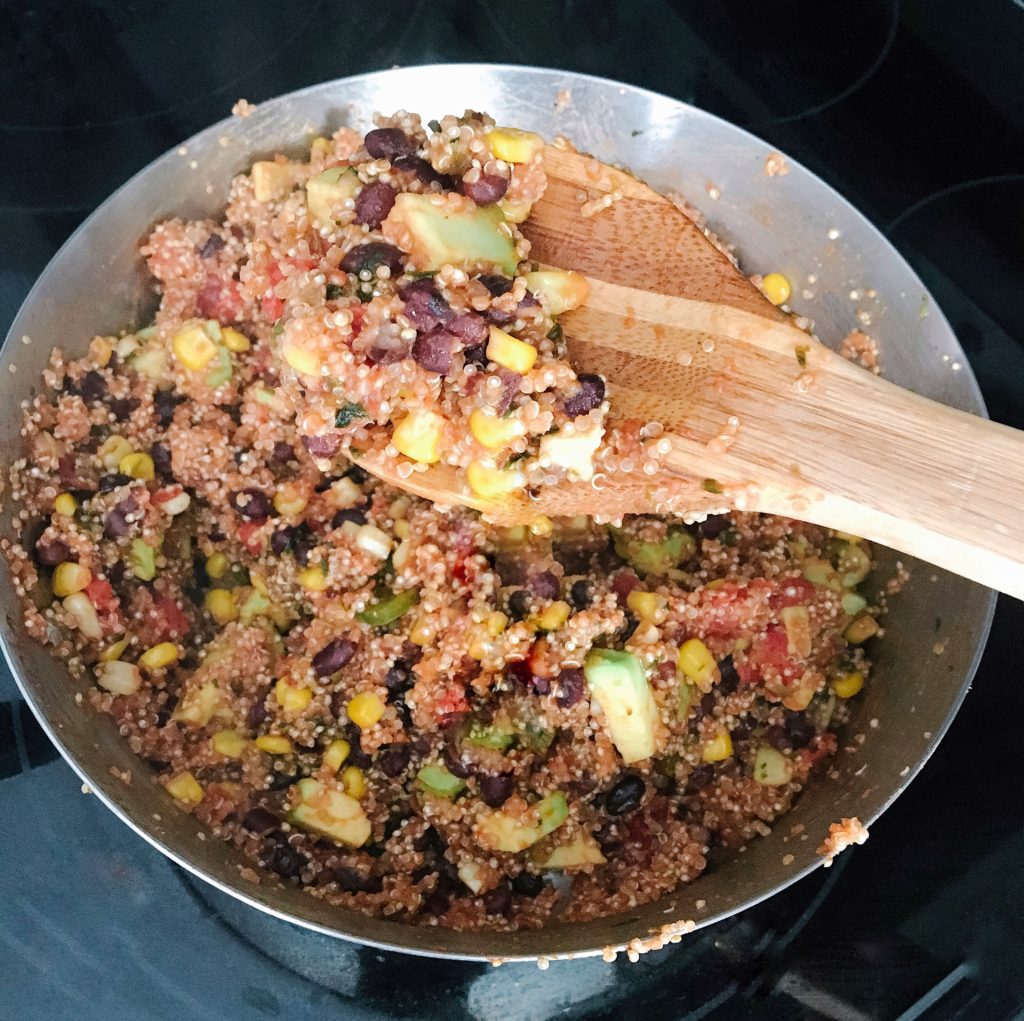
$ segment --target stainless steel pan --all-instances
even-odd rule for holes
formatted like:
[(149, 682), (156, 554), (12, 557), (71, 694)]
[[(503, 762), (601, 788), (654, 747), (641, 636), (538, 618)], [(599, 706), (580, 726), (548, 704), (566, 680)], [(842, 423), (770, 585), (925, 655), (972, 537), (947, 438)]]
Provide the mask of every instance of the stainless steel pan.
[[(33, 393), (52, 345), (81, 356), (92, 336), (144, 320), (154, 301), (136, 247), (155, 221), (172, 214), (191, 217), (215, 214), (224, 205), (228, 181), (255, 157), (301, 147), (315, 131), (345, 123), (364, 128), (372, 111), (408, 108), (429, 116), (471, 107), (546, 135), (564, 134), (604, 160), (627, 165), (658, 189), (680, 191), (707, 214), (713, 227), (735, 244), (747, 270), (782, 271), (794, 282), (794, 305), (813, 319), (820, 337), (834, 345), (857, 323), (850, 290), (874, 288), (878, 298), (868, 302), (887, 377), (931, 398), (983, 415), (982, 398), (955, 337), (915, 273), (880, 234), (822, 180), (791, 162), (788, 175), (769, 178), (762, 172), (769, 146), (734, 126), (666, 97), (598, 78), (537, 68), (477, 65), (447, 65), (394, 70), (333, 81), (262, 104), (250, 117), (224, 120), (152, 163), (108, 199), (74, 234), (47, 267), (21, 309), (2, 352), (0, 446), (8, 462), (20, 453), (19, 404)], [(815, 849), (833, 820), (854, 815), (869, 825), (907, 785), (931, 754), (965, 696), (990, 624), (995, 596), (976, 585), (921, 564), (908, 563), (912, 577), (904, 592), (892, 598), (873, 680), (855, 708), (849, 735), (864, 734), (863, 745), (839, 753), (832, 776), (820, 779), (769, 837), (753, 842), (745, 853), (720, 855), (703, 878), (654, 904), (602, 921), (508, 934), (462, 934), (377, 920), (333, 908), (269, 878), (255, 886), (240, 877), (241, 859), (217, 840), (197, 841), (195, 822), (176, 809), (119, 737), (113, 724), (75, 704), (77, 685), (49, 655), (22, 635), (18, 602), (6, 573), (0, 581), (3, 649), (31, 707), (62, 753), (103, 802), (137, 832), (189, 871), (261, 910), (335, 936), (411, 953), (476, 959), (593, 954), (683, 918), (705, 925), (768, 897), (820, 865)], [(111, 765), (134, 774), (130, 787), (112, 777)], [(800, 822), (808, 839), (782, 840)], [(883, 556), (882, 579), (890, 575), (893, 558)]]

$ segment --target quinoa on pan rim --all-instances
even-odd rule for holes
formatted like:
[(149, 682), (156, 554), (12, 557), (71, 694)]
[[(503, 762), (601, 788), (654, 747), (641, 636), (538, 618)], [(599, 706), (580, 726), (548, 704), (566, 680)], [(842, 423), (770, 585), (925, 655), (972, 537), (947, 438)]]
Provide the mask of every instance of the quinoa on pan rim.
[(11, 469), (21, 540), (5, 545), (29, 633), (65, 661), (92, 707), (109, 715), (178, 805), (272, 876), (341, 907), (420, 924), (507, 929), (610, 915), (657, 898), (701, 874), (713, 845), (737, 846), (765, 833), (836, 749), (835, 732), (870, 671), (862, 644), (878, 631), (877, 611), (857, 589), (873, 564), (866, 542), (790, 519), (735, 513), (691, 524), (644, 516), (605, 526), (584, 518), (497, 529), (469, 510), (442, 510), (373, 479), (349, 459), (373, 448), (416, 468), (443, 459), (464, 471), (468, 487), (488, 496), (565, 477), (585, 479), (604, 456), (643, 455), (641, 438), (610, 423), (601, 377), (575, 374), (564, 358), (556, 316), (585, 298), (585, 280), (529, 270), (527, 245), (515, 229), (545, 186), (540, 140), (470, 111), (423, 126), (413, 114), (382, 118), (365, 138), (348, 129), (314, 141), (308, 162), (264, 161), (234, 180), (224, 221), (162, 222), (142, 247), (162, 297), (154, 323), (122, 336), (96, 338), (79, 361), (54, 352), (41, 395), (25, 405), (26, 456)]

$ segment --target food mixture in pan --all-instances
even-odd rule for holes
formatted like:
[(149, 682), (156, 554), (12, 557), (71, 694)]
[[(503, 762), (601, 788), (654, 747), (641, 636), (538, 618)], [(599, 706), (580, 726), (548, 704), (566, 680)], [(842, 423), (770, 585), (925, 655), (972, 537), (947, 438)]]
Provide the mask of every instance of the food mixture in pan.
[(23, 531), (20, 544), (6, 546), (32, 637), (51, 646), (81, 684), (81, 700), (108, 714), (178, 805), (249, 858), (252, 882), (286, 881), (336, 905), (425, 925), (509, 928), (612, 914), (658, 897), (700, 874), (714, 845), (738, 846), (767, 831), (836, 748), (835, 729), (869, 672), (862, 645), (879, 627), (859, 586), (872, 566), (865, 543), (788, 519), (734, 513), (695, 524), (643, 516), (607, 526), (576, 518), (499, 530), (468, 510), (444, 511), (372, 479), (346, 456), (376, 448), (413, 470), (442, 459), (463, 469), (469, 487), (487, 497), (559, 477), (587, 478), (604, 457), (645, 457), (641, 435), (612, 427), (601, 377), (574, 374), (562, 354), (557, 316), (585, 298), (585, 282), (571, 274), (534, 271), (517, 227), (545, 186), (540, 140), (470, 113), (424, 125), (408, 114), (383, 119), (364, 138), (347, 129), (314, 141), (308, 162), (264, 161), (234, 180), (224, 221), (160, 223), (142, 249), (163, 300), (152, 325), (118, 337), (97, 337), (78, 362), (54, 353), (43, 391), (25, 410), (26, 455), (11, 473)]

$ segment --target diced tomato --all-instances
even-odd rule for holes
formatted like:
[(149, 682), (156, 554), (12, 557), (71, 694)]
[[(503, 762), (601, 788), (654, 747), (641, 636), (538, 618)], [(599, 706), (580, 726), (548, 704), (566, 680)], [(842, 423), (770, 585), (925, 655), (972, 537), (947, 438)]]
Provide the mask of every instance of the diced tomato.
[(813, 745), (802, 749), (798, 753), (808, 769), (812, 768), (821, 762), (835, 754), (838, 742), (835, 734), (829, 731), (819, 735)]
[(84, 591), (86, 595), (99, 614), (107, 614), (115, 612), (119, 609), (119, 601), (109, 582), (103, 579), (94, 577)]
[(620, 604), (624, 605), (629, 594), (635, 589), (640, 586), (640, 581), (635, 572), (627, 568), (618, 572), (612, 582), (612, 588), (618, 598)]
[(152, 503), (159, 506), (175, 498), (183, 492), (183, 486), (176, 484), (163, 487), (152, 494), (151, 499)]
[(153, 607), (155, 619), (155, 626), (164, 639), (176, 638), (180, 639), (187, 635), (190, 629), (190, 622), (174, 599), (164, 593), (154, 596)]
[(438, 719), (443, 721), (454, 714), (467, 712), (470, 708), (463, 686), (459, 684), (451, 684), (437, 701), (435, 708), (435, 712)]
[(357, 337), (361, 331), (365, 314), (365, 306), (361, 304), (350, 308), (349, 310), (352, 316), (351, 328), (353, 338)]
[(755, 579), (743, 585), (729, 580), (719, 587), (701, 592), (700, 620), (706, 634), (717, 637), (737, 637), (752, 630), (759, 630), (770, 617), (768, 603), (773, 584), (765, 579)]
[(802, 675), (804, 669), (790, 657), (788, 649), (789, 642), (786, 630), (781, 626), (772, 624), (768, 627), (764, 635), (754, 641), (748, 656), (749, 662), (758, 669), (762, 677), (766, 674), (779, 677), (784, 681), (791, 681)]
[(197, 297), (197, 309), (202, 316), (226, 323), (235, 322), (242, 316), (243, 302), (240, 294), (238, 282), (233, 279), (215, 275), (208, 275)]
[(774, 611), (787, 607), (801, 605), (807, 605), (814, 601), (816, 590), (814, 585), (804, 577), (786, 579), (777, 583), (778, 587), (769, 598), (769, 605)]
[(255, 522), (249, 521), (240, 525), (238, 531), (239, 537), (242, 543), (253, 556), (258, 556), (263, 552), (265, 544), (264, 535), (258, 534), (262, 526)]
[(275, 261), (270, 261), (267, 267), (267, 273), (270, 283), (268, 290), (285, 278), (281, 269), (279, 264)]
[(260, 305), (261, 311), (267, 320), (273, 322), (281, 318), (284, 310), (284, 303), (278, 296), (272, 295), (266, 295), (260, 299)]

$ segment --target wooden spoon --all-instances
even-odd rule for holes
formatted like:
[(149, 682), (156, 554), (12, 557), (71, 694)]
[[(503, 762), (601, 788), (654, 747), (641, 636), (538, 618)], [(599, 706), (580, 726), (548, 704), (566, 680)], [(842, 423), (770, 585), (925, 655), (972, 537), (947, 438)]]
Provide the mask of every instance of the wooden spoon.
[[(393, 484), (444, 505), (472, 505), (505, 524), (581, 514), (615, 517), (625, 513), (714, 512), (732, 508), (790, 516), (867, 538), (1024, 599), (1024, 438), (1016, 430), (953, 410), (890, 384), (817, 343), (766, 300), (698, 226), (661, 195), (625, 173), (570, 151), (549, 146), (544, 154), (549, 188), (522, 229), (532, 244), (532, 259), (587, 274), (591, 288), (586, 304), (561, 319), (574, 368), (605, 376), (613, 418), (662, 423), (667, 448), (656, 476), (618, 473), (586, 483), (563, 483), (496, 504), (472, 496), (453, 468), (437, 466), (403, 480), (383, 458), (363, 459), (366, 467)], [(604, 197), (608, 207), (586, 218), (580, 208)]]

